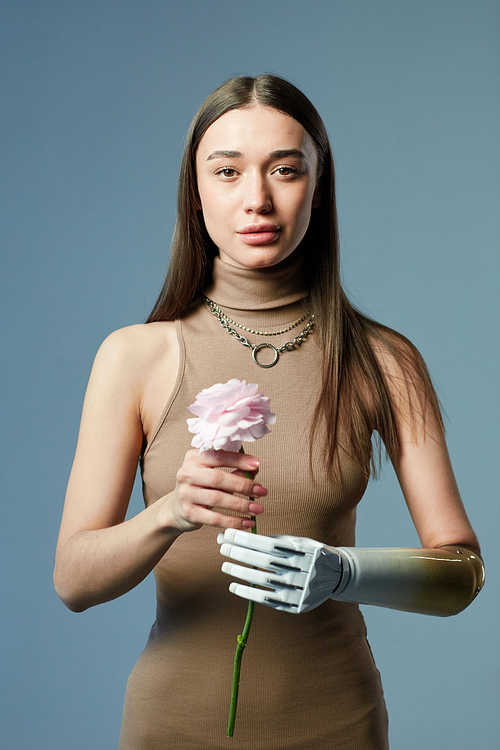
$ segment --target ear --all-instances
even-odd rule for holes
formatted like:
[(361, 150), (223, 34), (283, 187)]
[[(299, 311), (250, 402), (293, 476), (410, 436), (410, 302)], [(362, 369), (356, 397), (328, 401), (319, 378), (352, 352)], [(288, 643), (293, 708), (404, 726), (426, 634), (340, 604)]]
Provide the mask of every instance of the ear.
[(312, 204), (312, 208), (318, 208), (321, 203), (321, 192), (317, 187), (313, 196)]

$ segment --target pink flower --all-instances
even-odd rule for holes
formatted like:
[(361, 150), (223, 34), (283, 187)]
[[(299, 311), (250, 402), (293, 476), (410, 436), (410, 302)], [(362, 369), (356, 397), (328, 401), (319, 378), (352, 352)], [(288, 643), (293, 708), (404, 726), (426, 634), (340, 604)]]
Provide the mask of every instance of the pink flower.
[(195, 403), (188, 407), (190, 412), (198, 416), (187, 420), (189, 432), (196, 434), (190, 445), (199, 449), (200, 453), (213, 449), (238, 452), (243, 442), (252, 442), (262, 437), (269, 432), (267, 425), (274, 425), (277, 416), (270, 411), (270, 400), (261, 393), (257, 393), (258, 386), (234, 379), (224, 384), (215, 384), (197, 394)]

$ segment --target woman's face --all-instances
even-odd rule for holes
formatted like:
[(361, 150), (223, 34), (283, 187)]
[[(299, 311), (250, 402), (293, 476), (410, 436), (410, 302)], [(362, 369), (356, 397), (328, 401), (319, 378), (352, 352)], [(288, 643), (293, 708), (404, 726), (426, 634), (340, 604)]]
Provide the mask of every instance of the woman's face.
[(260, 268), (272, 266), (286, 259), (296, 248), (304, 236), (308, 227), (312, 208), (319, 204), (319, 196), (316, 190), (317, 154), (312, 138), (295, 119), (276, 110), (257, 104), (247, 108), (232, 110), (224, 114), (209, 127), (200, 141), (196, 157), (197, 179), (202, 211), (207, 231), (218, 249), (222, 260), (237, 267)]

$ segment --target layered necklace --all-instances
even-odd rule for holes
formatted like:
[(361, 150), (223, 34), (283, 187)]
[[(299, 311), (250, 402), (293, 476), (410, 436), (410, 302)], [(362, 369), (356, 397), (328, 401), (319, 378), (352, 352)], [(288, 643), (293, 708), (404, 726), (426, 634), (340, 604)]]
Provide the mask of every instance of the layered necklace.
[[(315, 318), (314, 314), (308, 311), (300, 318), (296, 321), (288, 326), (278, 331), (271, 332), (257, 331), (238, 323), (227, 316), (214, 301), (205, 296), (204, 299), (210, 311), (216, 318), (225, 330), (244, 346), (251, 349), (253, 361), (261, 368), (271, 368), (278, 362), (280, 354), (287, 351), (291, 351), (302, 343), (306, 339), (313, 327)], [(247, 338), (236, 331), (235, 327), (255, 335), (264, 336), (275, 336), (291, 331), (305, 321), (307, 319), (309, 320), (303, 330), (291, 341), (289, 341), (280, 347), (276, 347), (267, 342), (259, 344), (249, 342)], [(267, 364), (260, 362), (257, 358), (258, 352), (266, 348), (271, 349), (273, 353), (273, 360)]]

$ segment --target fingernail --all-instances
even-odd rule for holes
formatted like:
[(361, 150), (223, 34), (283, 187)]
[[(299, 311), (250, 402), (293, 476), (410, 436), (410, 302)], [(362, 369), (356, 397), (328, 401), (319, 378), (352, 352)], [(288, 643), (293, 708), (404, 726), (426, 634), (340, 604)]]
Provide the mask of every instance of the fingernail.
[(255, 521), (253, 521), (249, 519), (246, 519), (242, 521), (242, 527), (247, 528), (253, 528), (255, 525)]
[(262, 505), (255, 503), (250, 503), (249, 506), (249, 511), (253, 514), (258, 514), (263, 513), (265, 509)]
[(252, 489), (252, 493), (250, 494), (260, 497), (267, 495), (267, 489), (260, 485), (254, 485)]
[(255, 468), (259, 467), (261, 462), (260, 461), (259, 459), (250, 458), (249, 460), (248, 458), (248, 464), (253, 467)]

